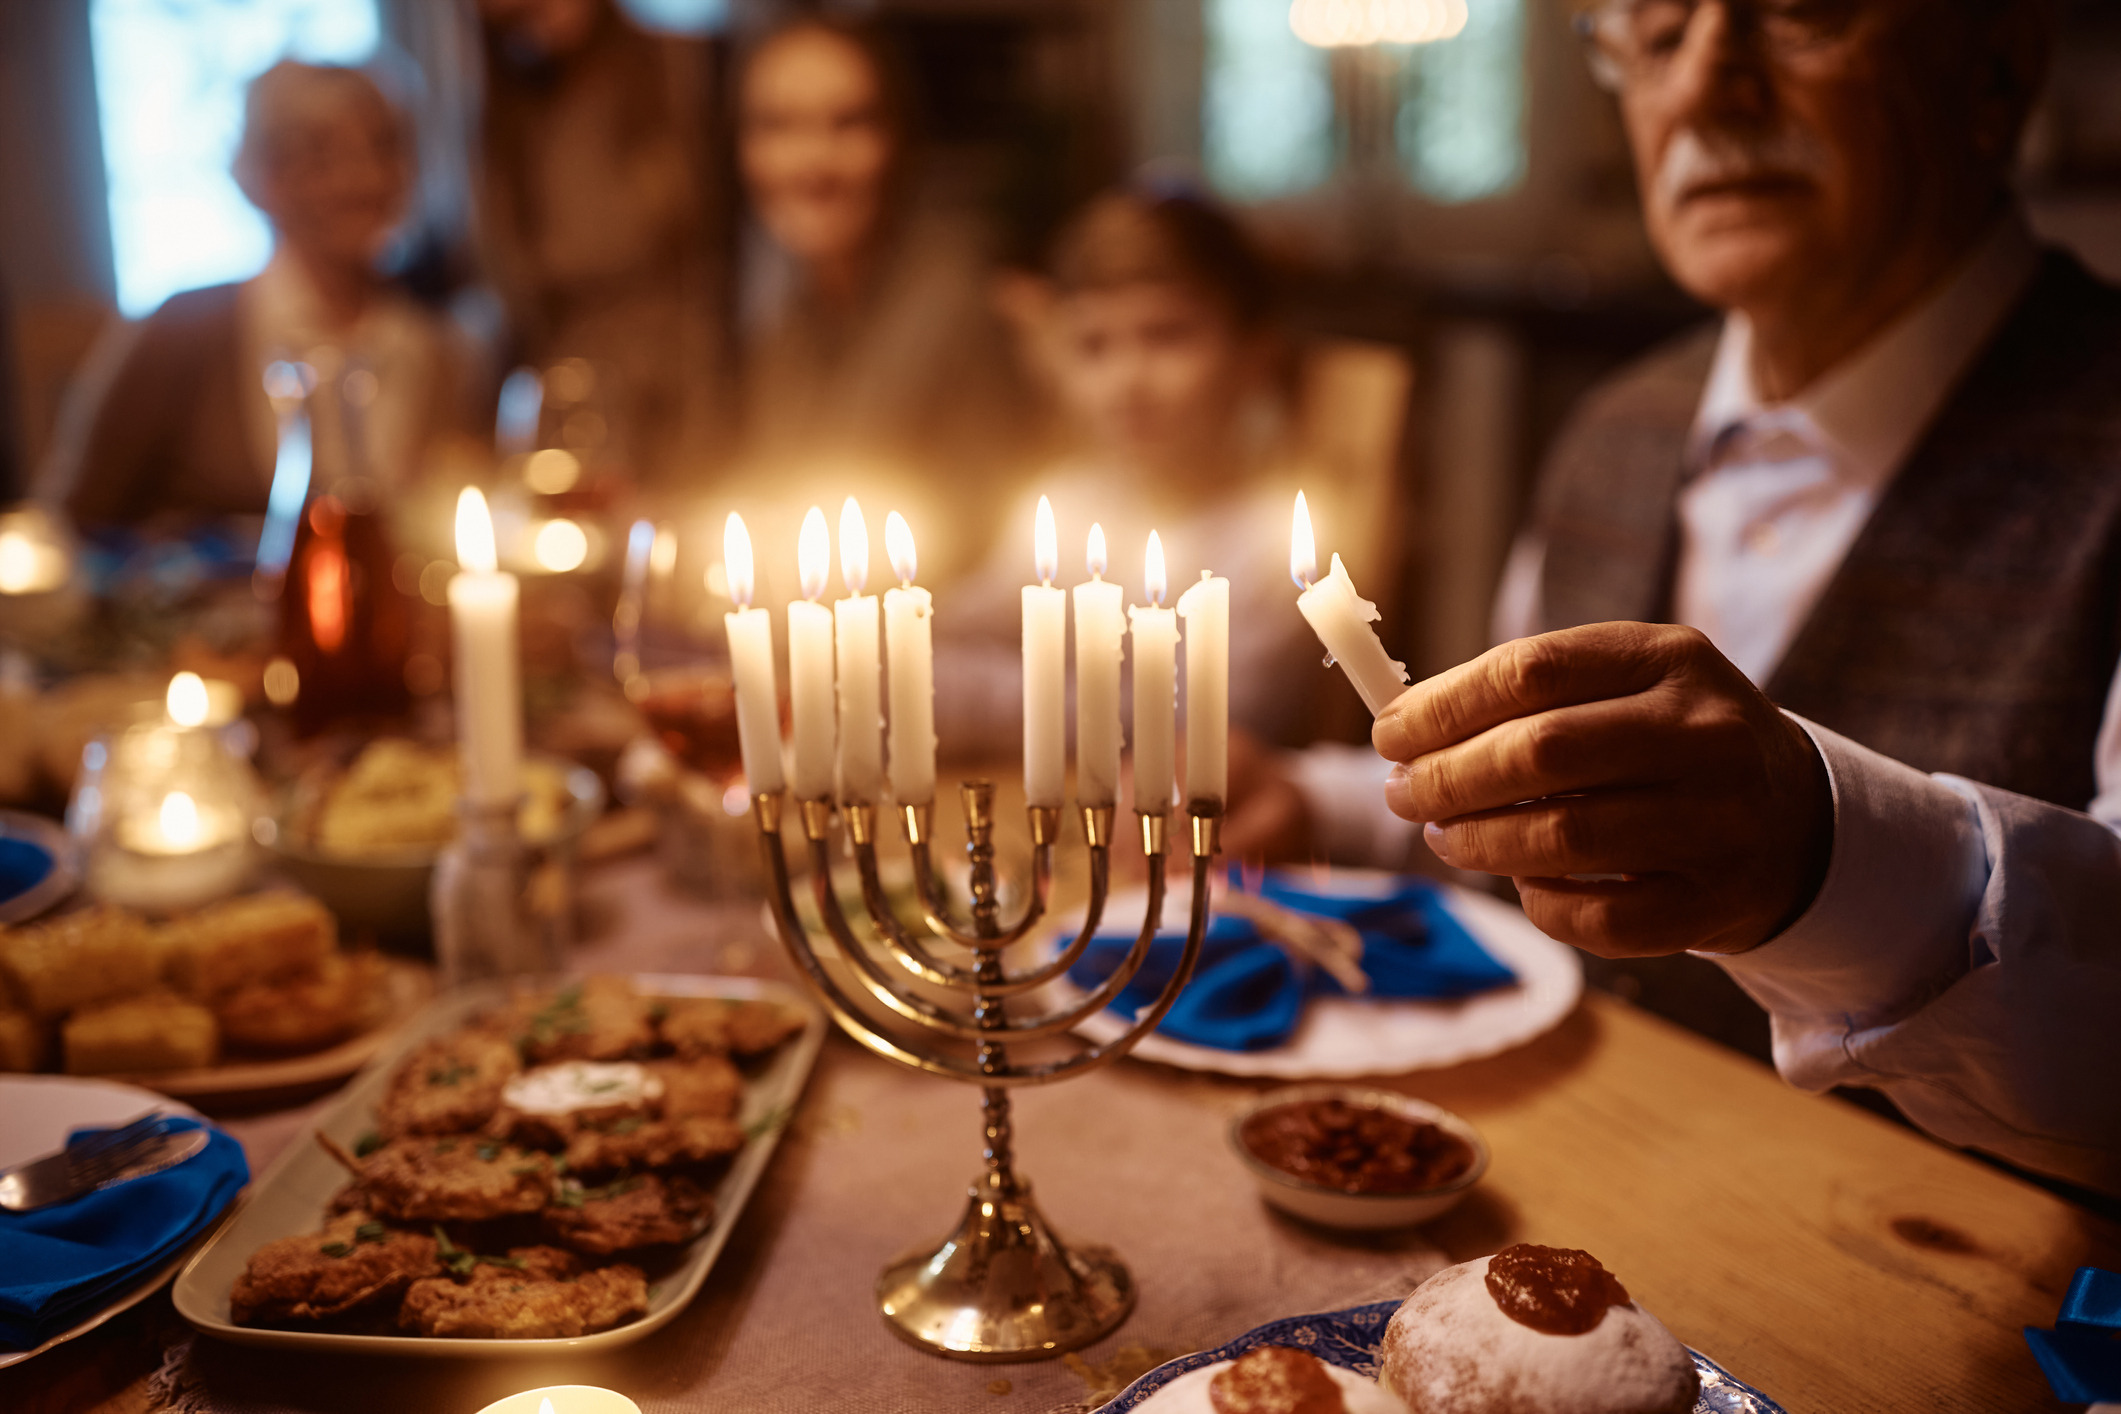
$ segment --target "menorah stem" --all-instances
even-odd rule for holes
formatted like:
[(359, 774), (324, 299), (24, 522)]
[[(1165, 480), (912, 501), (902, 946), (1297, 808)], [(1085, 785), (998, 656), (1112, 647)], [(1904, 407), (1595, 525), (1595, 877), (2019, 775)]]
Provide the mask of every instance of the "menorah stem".
[[(971, 907), (975, 936), (985, 939), (1000, 937), (999, 902), (994, 863), (992, 806), (995, 790), (993, 782), (975, 781), (961, 785), (961, 799), (966, 818), (968, 839), (966, 848), (970, 864)], [(982, 977), (983, 981), (1000, 981), (998, 968), (993, 978)]]
[[(977, 781), (961, 785), (961, 798), (967, 822), (972, 920), (977, 938), (997, 938), (1001, 933), (992, 839), (994, 786), (991, 782)], [(991, 1184), (1000, 1192), (1015, 1191), (1009, 1097), (1005, 1088), (991, 1085), (982, 1089), (984, 1133), (983, 1154)], [(1007, 1024), (1004, 998), (993, 989), (1004, 980), (999, 951), (985, 949), (978, 955), (974, 1021), (985, 1031)], [(999, 1073), (1007, 1068), (1007, 1051), (999, 1041), (982, 1039), (977, 1046), (977, 1060), (982, 1072)]]

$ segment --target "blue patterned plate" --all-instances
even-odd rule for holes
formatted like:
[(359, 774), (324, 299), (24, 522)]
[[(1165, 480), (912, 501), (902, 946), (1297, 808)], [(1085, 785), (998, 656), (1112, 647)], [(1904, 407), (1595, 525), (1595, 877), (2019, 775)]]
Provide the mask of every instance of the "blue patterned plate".
[[(1377, 1350), (1388, 1322), (1400, 1303), (1390, 1300), (1327, 1313), (1286, 1318), (1257, 1327), (1221, 1347), (1172, 1360), (1140, 1377), (1095, 1414), (1116, 1414), (1137, 1409), (1168, 1384), (1187, 1373), (1236, 1358), (1261, 1345), (1281, 1345), (1307, 1350), (1324, 1362), (1375, 1380)], [(1708, 1357), (1690, 1350), (1703, 1386), (1693, 1414), (1787, 1414), (1774, 1400), (1734, 1378)]]

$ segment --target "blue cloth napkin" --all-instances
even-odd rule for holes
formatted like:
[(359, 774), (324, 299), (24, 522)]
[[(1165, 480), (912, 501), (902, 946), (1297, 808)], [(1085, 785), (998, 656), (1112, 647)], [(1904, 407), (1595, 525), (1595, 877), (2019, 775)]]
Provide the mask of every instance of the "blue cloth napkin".
[(2063, 1301), (2053, 1331), (2028, 1326), (2023, 1332), (2056, 1396), (2064, 1402), (2079, 1404), (2121, 1401), (2121, 1301), (2121, 1274), (2084, 1266), (2077, 1271)]
[[(250, 1173), (240, 1144), (225, 1133), (211, 1129), (206, 1149), (175, 1167), (64, 1203), (25, 1213), (0, 1212), (0, 1348), (27, 1349), (74, 1324), (119, 1289), (167, 1261), (223, 1211), (247, 1182)], [(172, 1132), (200, 1128), (197, 1120), (173, 1116), (168, 1125)], [(69, 1135), (69, 1144), (99, 1130), (85, 1129)]]
[[(1309, 892), (1271, 874), (1261, 883), (1260, 896), (1293, 911), (1340, 919), (1355, 927), (1363, 940), (1362, 968), (1371, 981), (1368, 997), (1449, 1000), (1514, 983), (1515, 973), (1488, 953), (1446, 909), (1434, 885), (1408, 878), (1387, 896), (1350, 897)], [(1294, 1032), (1310, 996), (1345, 994), (1324, 969), (1298, 966), (1283, 949), (1263, 939), (1247, 919), (1217, 914), (1210, 922), (1196, 974), (1157, 1029), (1172, 1038), (1219, 1049), (1246, 1051), (1278, 1047)], [(1160, 931), (1143, 966), (1109, 1009), (1127, 1017), (1152, 1004), (1180, 962), (1185, 933)], [(1079, 988), (1093, 989), (1114, 973), (1135, 941), (1135, 933), (1098, 933), (1068, 976)]]
[(13, 899), (39, 884), (50, 874), (54, 863), (52, 855), (42, 847), (30, 841), (9, 837), (0, 837), (0, 903)]

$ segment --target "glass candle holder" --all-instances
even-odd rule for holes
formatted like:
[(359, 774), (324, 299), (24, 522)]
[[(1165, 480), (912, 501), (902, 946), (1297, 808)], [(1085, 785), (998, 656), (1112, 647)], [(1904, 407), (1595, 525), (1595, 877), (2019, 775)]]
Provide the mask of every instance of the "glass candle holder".
[(185, 726), (160, 716), (90, 741), (67, 813), (68, 829), (82, 842), (85, 886), (98, 899), (158, 915), (192, 908), (234, 894), (246, 884), (256, 864), (254, 828), (261, 815), (261, 793), (249, 763), (230, 743), (225, 729), (205, 725)]

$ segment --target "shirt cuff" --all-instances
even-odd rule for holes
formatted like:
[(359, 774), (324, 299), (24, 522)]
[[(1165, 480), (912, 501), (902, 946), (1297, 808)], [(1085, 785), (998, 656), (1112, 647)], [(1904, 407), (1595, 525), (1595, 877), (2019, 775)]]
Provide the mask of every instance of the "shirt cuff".
[(1350, 866), (1405, 869), (1419, 825), (1394, 815), (1384, 801), (1384, 785), (1392, 765), (1369, 748), (1325, 742), (1294, 753), (1291, 764), (1293, 779), (1306, 804), (1315, 851), (1329, 862)]
[(1893, 1023), (1921, 1007), (1969, 970), (1972, 926), (1990, 876), (1990, 863), (1977, 810), (1969, 800), (1943, 782), (1789, 713), (1811, 737), (1826, 765), (1832, 786), (1835, 834), (1828, 869), (1816, 900), (1792, 927), (1745, 954), (1709, 955), (1777, 1019), (1777, 1066), (1800, 1085), (1803, 1056), (1783, 1057), (1784, 1044), (1806, 1028), (1839, 1049), (1839, 1039), (1857, 1029)]

